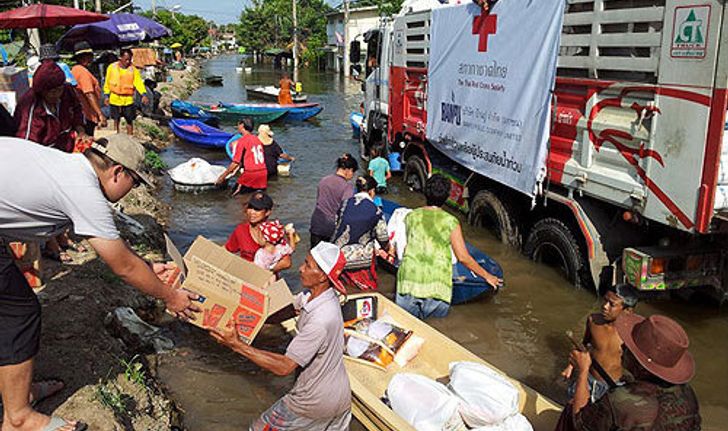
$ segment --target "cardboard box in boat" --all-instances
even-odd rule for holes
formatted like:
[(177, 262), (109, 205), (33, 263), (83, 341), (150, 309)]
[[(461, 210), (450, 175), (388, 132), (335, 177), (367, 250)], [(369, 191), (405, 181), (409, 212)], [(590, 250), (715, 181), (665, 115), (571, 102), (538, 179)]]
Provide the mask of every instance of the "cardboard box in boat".
[(170, 239), (166, 237), (168, 253), (180, 270), (172, 276), (172, 285), (177, 288), (182, 288), (200, 295), (199, 305), (202, 310), (191, 323), (199, 327), (224, 328), (232, 318), (234, 322), (241, 340), (248, 344), (252, 342), (266, 321), (271, 320), (271, 316), (283, 314), (292, 307), (293, 297), (284, 279), (276, 281), (273, 273), (263, 269), (229, 252), (224, 248), (199, 235), (183, 257)]

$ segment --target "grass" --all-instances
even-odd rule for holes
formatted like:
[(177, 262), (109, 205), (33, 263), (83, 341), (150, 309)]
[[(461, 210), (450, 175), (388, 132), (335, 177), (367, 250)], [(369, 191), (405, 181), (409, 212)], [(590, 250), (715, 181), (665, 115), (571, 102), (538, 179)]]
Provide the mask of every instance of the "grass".
[(147, 135), (149, 135), (152, 139), (161, 140), (168, 140), (168, 133), (163, 130), (156, 125), (152, 124), (141, 123), (140, 125)]
[(155, 151), (148, 150), (145, 155), (145, 163), (148, 168), (153, 172), (159, 172), (163, 170), (167, 169), (167, 165)]
[(134, 355), (131, 359), (127, 360), (122, 359), (121, 362), (122, 367), (124, 367), (124, 374), (127, 380), (132, 383), (136, 384), (140, 386), (145, 386), (146, 374), (144, 370), (143, 365), (139, 360), (139, 355)]

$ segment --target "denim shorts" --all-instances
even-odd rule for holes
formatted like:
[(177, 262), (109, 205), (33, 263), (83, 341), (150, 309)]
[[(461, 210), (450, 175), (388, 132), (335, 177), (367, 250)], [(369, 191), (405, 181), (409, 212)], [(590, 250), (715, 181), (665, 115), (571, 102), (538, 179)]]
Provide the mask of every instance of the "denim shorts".
[[(595, 378), (589, 373), (588, 379), (588, 383), (590, 398), (590, 402), (594, 403), (604, 396), (609, 390), (609, 386), (606, 382), (599, 380)], [(567, 392), (570, 399), (574, 397), (575, 392), (576, 388), (576, 379), (569, 386)]]
[(430, 298), (419, 298), (406, 294), (396, 294), (396, 304), (401, 307), (414, 316), (422, 320), (432, 317), (438, 318), (447, 316), (449, 312), (450, 304), (441, 300)]
[(351, 411), (349, 410), (338, 416), (331, 418), (313, 419), (298, 415), (291, 411), (286, 405), (283, 399), (279, 399), (254, 422), (248, 431), (348, 431), (351, 419)]

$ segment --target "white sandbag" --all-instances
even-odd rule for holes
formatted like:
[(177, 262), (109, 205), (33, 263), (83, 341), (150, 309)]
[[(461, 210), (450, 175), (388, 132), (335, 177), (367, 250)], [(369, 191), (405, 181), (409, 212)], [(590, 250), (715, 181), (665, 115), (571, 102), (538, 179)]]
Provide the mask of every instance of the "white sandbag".
[(198, 185), (215, 183), (218, 177), (226, 170), (226, 166), (212, 165), (205, 160), (200, 158), (191, 158), (191, 159), (167, 171), (174, 182), (192, 185)]
[(462, 400), (460, 404), (460, 412), (466, 424), (471, 427), (477, 427), (497, 424), (503, 421), (508, 417), (518, 413), (519, 397), (518, 389), (505, 377), (486, 366), (473, 362), (454, 362), (449, 364), (450, 374), (449, 388)]
[(399, 373), (392, 378), (388, 386), (387, 393), (393, 411), (419, 431), (459, 431), (467, 429), (458, 412), (459, 400), (446, 386), (422, 375), (405, 373)]
[(387, 230), (390, 241), (395, 247), (397, 259), (401, 261), (402, 260), (407, 241), (406, 234), (406, 228), (404, 222), (405, 217), (413, 210), (408, 208), (402, 207), (394, 210), (387, 225)]
[(502, 422), (492, 425), (474, 428), (471, 430), (476, 431), (534, 431), (532, 426), (526, 417), (519, 413), (508, 417)]

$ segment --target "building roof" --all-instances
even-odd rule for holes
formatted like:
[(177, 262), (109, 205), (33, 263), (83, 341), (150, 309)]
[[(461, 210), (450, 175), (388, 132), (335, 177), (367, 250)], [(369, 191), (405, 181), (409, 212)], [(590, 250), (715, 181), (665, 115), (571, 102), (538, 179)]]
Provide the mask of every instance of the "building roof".
[[(362, 12), (374, 11), (378, 10), (378, 6), (363, 6), (361, 7), (350, 7), (349, 13)], [(325, 16), (331, 16), (340, 15), (344, 13), (343, 6), (341, 6), (333, 11), (326, 14)]]

